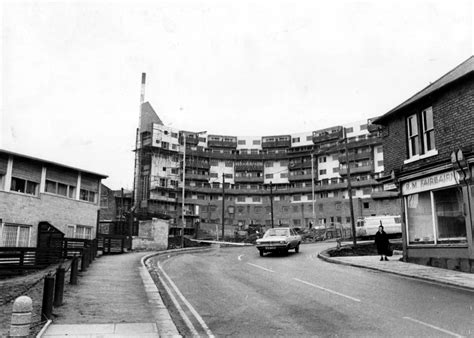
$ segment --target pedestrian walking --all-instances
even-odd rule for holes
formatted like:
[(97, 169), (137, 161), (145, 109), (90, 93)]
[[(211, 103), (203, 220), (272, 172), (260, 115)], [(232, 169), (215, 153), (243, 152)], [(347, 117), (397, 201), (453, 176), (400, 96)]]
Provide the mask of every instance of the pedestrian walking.
[(387, 256), (391, 256), (391, 252), (390, 243), (388, 237), (388, 236), (383, 229), (384, 229), (382, 224), (381, 224), (378, 229), (377, 233), (375, 235), (375, 246), (376, 244), (378, 254), (381, 256), (380, 261), (384, 261), (382, 260), (388, 261), (388, 260)]

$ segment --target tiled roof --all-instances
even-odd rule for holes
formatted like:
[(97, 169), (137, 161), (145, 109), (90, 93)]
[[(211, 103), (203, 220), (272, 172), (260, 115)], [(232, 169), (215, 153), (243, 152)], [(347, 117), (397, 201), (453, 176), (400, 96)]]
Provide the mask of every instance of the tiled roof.
[(428, 86), (417, 93), (410, 98), (388, 112), (373, 121), (373, 123), (377, 124), (399, 111), (403, 108), (420, 99), (442, 88), (474, 71), (474, 56), (471, 57)]

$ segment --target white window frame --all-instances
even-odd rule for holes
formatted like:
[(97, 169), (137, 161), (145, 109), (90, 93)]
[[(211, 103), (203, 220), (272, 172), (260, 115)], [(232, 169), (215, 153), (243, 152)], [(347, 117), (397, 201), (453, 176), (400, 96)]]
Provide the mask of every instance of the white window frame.
[[(427, 150), (428, 138), (429, 134), (434, 132), (433, 114), (432, 107), (428, 107), (420, 112), (407, 117), (407, 131), (408, 153), (408, 158), (403, 162), (405, 164), (429, 157), (434, 156), (438, 154), (436, 147), (435, 137), (433, 137), (433, 143), (431, 148)], [(430, 117), (431, 126), (428, 126), (426, 121), (427, 113)], [(409, 122), (414, 120), (416, 132), (412, 130), (412, 124)], [(414, 155), (414, 145), (417, 147), (418, 153)]]

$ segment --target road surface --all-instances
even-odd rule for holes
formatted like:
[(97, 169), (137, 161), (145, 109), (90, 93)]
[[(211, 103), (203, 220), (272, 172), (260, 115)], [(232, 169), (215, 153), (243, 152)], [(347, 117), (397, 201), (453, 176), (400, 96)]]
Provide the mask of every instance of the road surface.
[(178, 328), (183, 335), (224, 336), (394, 336), (445, 337), (474, 336), (474, 293), (375, 271), (324, 262), (317, 257), (317, 253), (335, 243), (302, 244), (299, 253), (291, 252), (287, 255), (268, 254), (261, 258), (255, 247), (224, 248), (213, 248), (205, 252), (160, 256), (152, 258), (152, 266), (161, 281), (159, 287), (164, 295), (167, 288), (171, 296), (165, 295), (164, 299)]

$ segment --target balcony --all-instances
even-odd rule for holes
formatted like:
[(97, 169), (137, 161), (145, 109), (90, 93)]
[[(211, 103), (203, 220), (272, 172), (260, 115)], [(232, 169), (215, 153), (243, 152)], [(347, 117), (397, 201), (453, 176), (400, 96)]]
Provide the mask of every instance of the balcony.
[(208, 147), (213, 148), (233, 148), (233, 149), (237, 148), (237, 137), (231, 136), (230, 136), (209, 135), (208, 136)]
[(313, 143), (315, 144), (332, 141), (336, 141), (343, 138), (343, 129), (342, 125), (337, 127), (329, 128), (324, 130), (316, 131), (313, 132)]
[(279, 135), (281, 136), (262, 137), (262, 144), (261, 142), (262, 149), (271, 148), (290, 148), (291, 146), (291, 136), (289, 135)]
[[(353, 153), (348, 155), (349, 162), (360, 160), (371, 160), (373, 159), (373, 155), (372, 151), (368, 151), (364, 152), (355, 154)], [(345, 154), (338, 156), (338, 161), (341, 163), (346, 163), (346, 158)]]
[[(357, 174), (371, 172), (374, 170), (372, 162), (371, 164), (362, 166), (354, 167), (351, 166), (350, 170), (351, 174)], [(347, 175), (347, 168), (341, 168), (339, 172), (340, 175), (343, 176)]]
[(262, 183), (263, 185), (264, 179), (263, 175), (259, 177), (255, 176), (235, 176), (234, 181), (236, 183)]
[(307, 174), (300, 174), (290, 175), (289, 174), (288, 179), (290, 182), (295, 181), (311, 181), (312, 177), (311, 173)]
[(209, 162), (205, 161), (189, 160), (187, 160), (186, 163), (186, 167), (189, 168), (208, 169), (210, 168), (210, 166)]
[(311, 169), (312, 167), (312, 163), (309, 159), (309, 161), (303, 162), (290, 162), (288, 166), (289, 170), (296, 170), (307, 169)]
[(263, 171), (263, 162), (258, 162), (254, 163), (250, 162), (246, 163), (240, 162), (236, 162), (235, 161), (234, 166), (235, 171)]
[(206, 174), (202, 174), (186, 173), (185, 178), (187, 180), (197, 180), (208, 181), (210, 177), (210, 176)]

